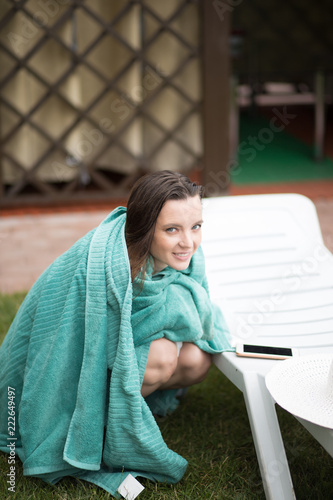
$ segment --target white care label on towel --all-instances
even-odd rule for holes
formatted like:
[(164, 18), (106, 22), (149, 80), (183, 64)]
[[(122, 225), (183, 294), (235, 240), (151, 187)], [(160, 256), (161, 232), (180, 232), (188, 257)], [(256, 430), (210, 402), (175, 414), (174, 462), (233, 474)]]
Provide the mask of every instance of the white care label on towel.
[(125, 479), (120, 485), (117, 490), (125, 499), (126, 500), (134, 500), (144, 489), (144, 487), (130, 474), (128, 474), (128, 475)]

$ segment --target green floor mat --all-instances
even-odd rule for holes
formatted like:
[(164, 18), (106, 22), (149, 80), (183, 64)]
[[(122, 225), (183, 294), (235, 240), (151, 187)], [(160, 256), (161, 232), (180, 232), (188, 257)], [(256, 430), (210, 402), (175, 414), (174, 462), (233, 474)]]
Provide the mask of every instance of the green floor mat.
[[(282, 182), (314, 180), (333, 179), (333, 160), (327, 158), (320, 162), (315, 161), (313, 155), (313, 148), (288, 133), (287, 126), (282, 131), (277, 131), (278, 121), (271, 122), (261, 117), (251, 117), (242, 113), (240, 121), (240, 135), (237, 162), (237, 168), (232, 169), (231, 178), (232, 182), (237, 185)], [(281, 130), (283, 128), (280, 121)]]

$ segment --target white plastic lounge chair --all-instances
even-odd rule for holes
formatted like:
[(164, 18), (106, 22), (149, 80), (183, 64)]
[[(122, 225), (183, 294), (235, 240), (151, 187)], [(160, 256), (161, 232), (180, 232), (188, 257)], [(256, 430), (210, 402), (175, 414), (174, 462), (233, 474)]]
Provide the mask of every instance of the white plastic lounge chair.
[[(288, 346), (300, 349), (301, 355), (333, 351), (333, 256), (324, 245), (315, 208), (312, 202), (304, 196), (293, 194), (224, 197), (204, 199), (203, 249), (206, 257), (206, 268), (212, 300), (220, 306), (230, 327), (233, 337), (241, 342), (277, 346)], [(265, 386), (265, 376), (274, 364), (282, 361), (238, 357), (233, 353), (224, 353), (215, 357), (215, 365), (243, 392), (263, 482), (266, 498), (277, 500), (287, 500), (295, 498), (288, 464), (276, 414), (274, 402)], [(328, 452), (333, 456), (333, 432), (299, 419)]]

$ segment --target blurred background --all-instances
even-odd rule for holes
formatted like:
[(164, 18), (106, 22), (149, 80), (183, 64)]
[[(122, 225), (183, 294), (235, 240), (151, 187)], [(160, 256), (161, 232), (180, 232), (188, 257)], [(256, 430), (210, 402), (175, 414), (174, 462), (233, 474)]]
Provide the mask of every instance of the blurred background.
[(0, 7), (0, 214), (0, 292), (8, 293), (29, 289), (44, 269), (79, 238), (98, 224), (116, 205), (125, 204), (132, 185), (142, 175), (153, 170), (170, 169), (185, 173), (193, 180), (205, 184), (206, 196), (291, 192), (307, 195), (315, 202), (326, 245), (333, 251), (333, 121), (332, 117), (333, 79), (333, 41), (331, 0), (290, 0), (287, 4), (274, 0), (111, 0), (0, 0)]
[(0, 205), (3, 210), (33, 207), (51, 207), (84, 204), (110, 204), (126, 198), (134, 181), (146, 172), (163, 169), (180, 171), (205, 184), (207, 196), (255, 192), (294, 191), (306, 194), (333, 195), (332, 97), (333, 93), (333, 51), (332, 12), (330, 0), (292, 0), (282, 4), (277, 0), (168, 0), (114, 0), (107, 2), (100, 0), (0, 0), (0, 83), (1, 101), (0, 124)]

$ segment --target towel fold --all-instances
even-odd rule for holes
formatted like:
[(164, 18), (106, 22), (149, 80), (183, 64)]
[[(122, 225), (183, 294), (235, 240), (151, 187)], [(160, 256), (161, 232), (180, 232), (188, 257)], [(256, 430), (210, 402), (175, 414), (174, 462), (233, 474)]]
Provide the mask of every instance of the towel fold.
[(163, 439), (153, 415), (154, 410), (164, 414), (176, 407), (175, 391), (157, 391), (145, 400), (140, 393), (150, 345), (153, 340), (164, 337), (177, 342), (193, 342), (202, 349), (211, 353), (233, 350), (228, 342), (227, 329), (220, 310), (210, 303), (204, 269), (204, 261), (201, 249), (196, 252), (188, 269), (181, 272), (168, 268), (156, 275), (148, 274), (142, 289), (137, 291), (130, 278), (130, 268), (124, 232), (127, 209), (120, 207), (114, 211), (94, 230), (81, 239), (51, 265), (36, 282), (22, 304), (0, 349), (0, 450), (8, 452), (7, 410), (8, 406), (8, 387), (15, 388), (16, 436), (16, 452), (22, 461), (25, 475), (37, 476), (50, 483), (55, 483), (65, 476), (76, 476), (99, 485), (115, 496), (119, 485), (129, 473), (159, 481), (178, 482), (186, 471), (187, 461), (168, 448)]

